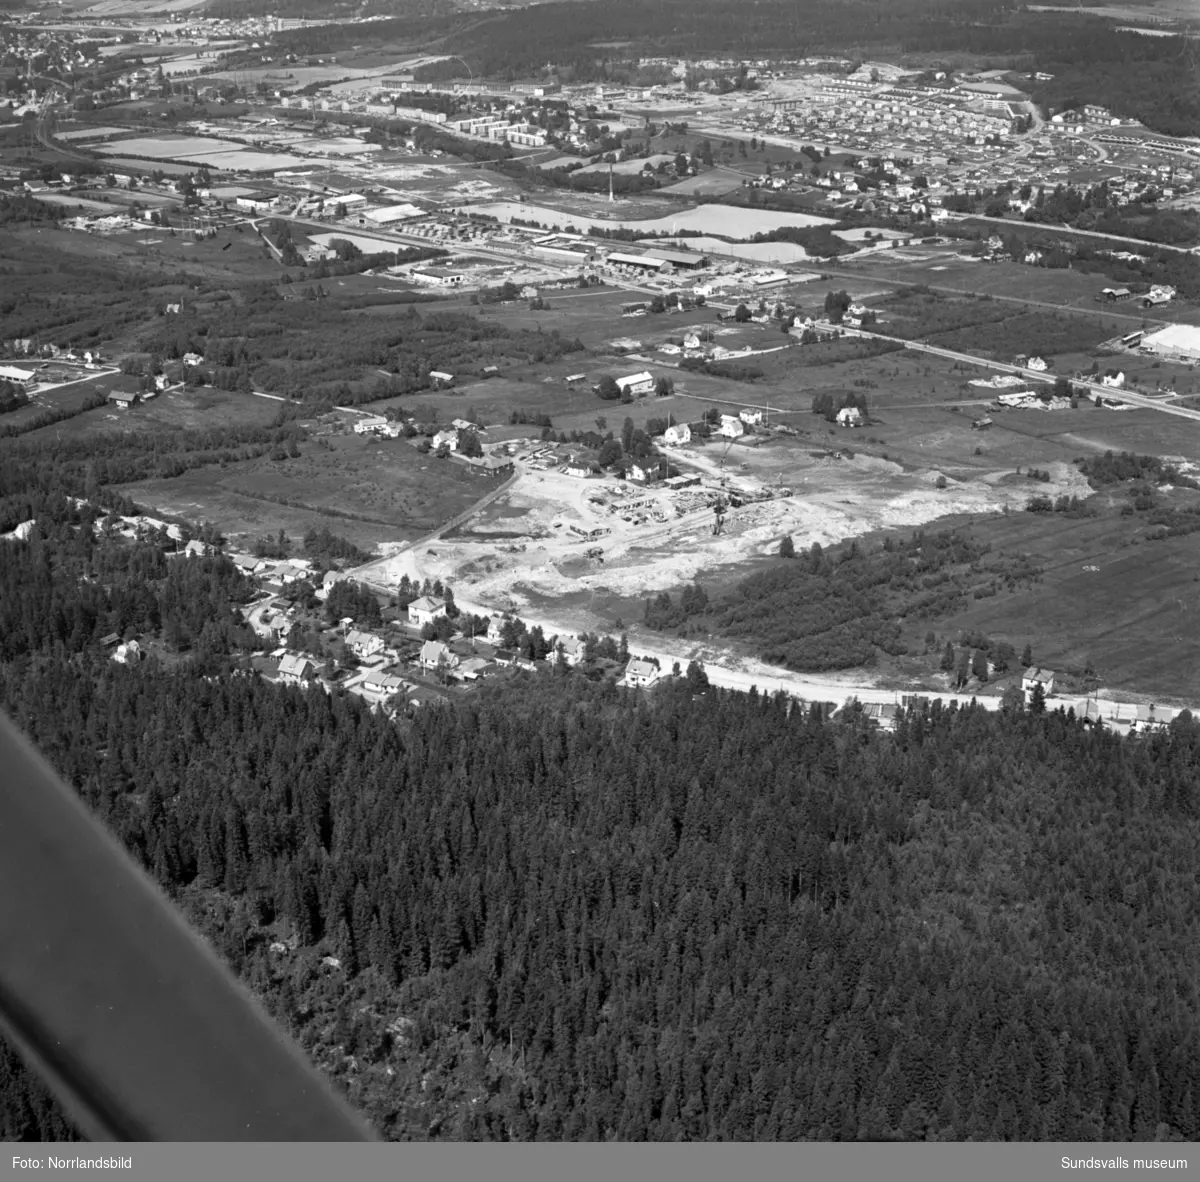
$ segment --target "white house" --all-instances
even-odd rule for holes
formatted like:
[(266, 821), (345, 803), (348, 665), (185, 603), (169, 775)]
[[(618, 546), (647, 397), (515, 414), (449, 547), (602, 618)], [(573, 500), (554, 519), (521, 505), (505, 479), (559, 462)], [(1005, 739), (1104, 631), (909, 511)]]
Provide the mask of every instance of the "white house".
[(858, 407), (845, 407), (837, 412), (837, 421), (839, 425), (846, 426), (860, 426), (863, 421), (862, 413)]
[(644, 687), (652, 684), (659, 678), (660, 670), (658, 666), (648, 660), (638, 658), (630, 661), (626, 669), (625, 680), (629, 685), (637, 687)]
[(1025, 670), (1022, 679), (1022, 688), (1027, 702), (1031, 699), (1035, 686), (1041, 684), (1044, 694), (1048, 697), (1053, 693), (1055, 676), (1052, 671), (1032, 666)]
[(1113, 375), (1104, 375), (1101, 380), (1103, 385), (1114, 388), (1119, 388), (1124, 386), (1126, 380), (1123, 371)]
[(739, 412), (739, 418), (744, 424), (757, 426), (762, 424), (763, 419), (763, 411), (744, 409)]
[(422, 597), (411, 602), (408, 606), (408, 616), (410, 624), (421, 627), (446, 614), (445, 604), (430, 597)]
[(569, 637), (560, 641), (558, 646), (561, 651), (565, 663), (570, 666), (575, 666), (583, 662), (584, 652), (584, 642), (577, 637)]
[(418, 661), (422, 669), (429, 670), (441, 667), (452, 669), (458, 665), (458, 658), (444, 643), (432, 640), (425, 642), (419, 654)]
[(1030, 357), (1025, 367), (1036, 372), (1045, 372), (1048, 368), (1047, 362), (1043, 359), (1035, 356), (1036, 357)]
[(684, 423), (676, 425), (669, 426), (663, 435), (664, 444), (668, 446), (678, 446), (690, 442), (691, 436), (690, 426)]
[(346, 636), (345, 640), (348, 648), (360, 659), (367, 659), (383, 651), (385, 644), (382, 638), (372, 633), (352, 629)]
[(321, 586), (317, 588), (315, 593), (318, 599), (325, 600), (334, 584), (348, 577), (344, 572), (331, 570), (325, 573), (322, 580)]
[(386, 429), (387, 425), (387, 420), (382, 416), (366, 416), (356, 421), (353, 428), (355, 433), (362, 434), (367, 434)]
[(131, 640), (118, 646), (112, 656), (113, 661), (123, 664), (135, 664), (141, 659), (142, 653), (137, 640)]
[(371, 693), (384, 695), (396, 693), (405, 688), (406, 682), (397, 675), (380, 670), (368, 674), (364, 679), (362, 684), (364, 689)]
[(497, 645), (501, 643), (503, 632), (509, 618), (500, 614), (493, 614), (489, 619), (487, 635), (487, 640), (489, 644)]
[(616, 383), (621, 390), (623, 394), (628, 393), (634, 396), (652, 393), (655, 388), (655, 378), (649, 371), (643, 371), (638, 373), (617, 378)]
[(315, 678), (315, 666), (313, 661), (303, 654), (296, 654), (290, 653), (284, 655), (280, 661), (278, 676), (280, 681), (286, 684), (307, 684)]
[(722, 414), (721, 421), (716, 433), (731, 438), (737, 438), (744, 434), (745, 426), (739, 417)]
[(448, 428), (438, 432), (433, 438), (432, 446), (435, 451), (445, 444), (452, 453), (458, 449), (459, 434), (457, 428)]

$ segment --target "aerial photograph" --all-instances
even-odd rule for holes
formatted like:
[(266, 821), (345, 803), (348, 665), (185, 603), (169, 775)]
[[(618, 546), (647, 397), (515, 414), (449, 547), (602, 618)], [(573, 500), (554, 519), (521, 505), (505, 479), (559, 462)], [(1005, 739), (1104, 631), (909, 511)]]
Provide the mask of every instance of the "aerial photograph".
[[(653, 0), (0, 0), (0, 1141), (372, 1140), (386, 1142), (1050, 1142), (1160, 1145), (1149, 1166), (1179, 1171), (1200, 1131), (1200, 6), (1193, 0)], [(1060, 1176), (1102, 1158), (1054, 1156)]]

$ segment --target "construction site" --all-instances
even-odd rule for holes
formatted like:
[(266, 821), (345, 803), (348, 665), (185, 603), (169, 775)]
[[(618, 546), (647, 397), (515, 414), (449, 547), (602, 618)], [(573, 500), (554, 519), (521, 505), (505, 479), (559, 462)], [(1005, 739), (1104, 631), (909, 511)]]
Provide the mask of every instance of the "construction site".
[[(544, 444), (527, 444), (516, 453), (516, 476), (504, 492), (450, 532), (398, 549), (360, 573), (378, 586), (393, 587), (403, 576), (449, 580), (463, 596), (488, 609), (520, 612), (533, 606), (560, 617), (564, 627), (598, 627), (602, 621), (574, 608), (580, 592), (618, 598), (643, 596), (773, 556), (784, 537), (793, 537), (796, 547), (827, 546), (877, 530), (917, 527), (941, 517), (1023, 509), (1030, 485), (1010, 468), (959, 481), (933, 469), (916, 469), (843, 447), (815, 447), (795, 437), (773, 435), (753, 450), (731, 439), (701, 447), (672, 447), (669, 458), (680, 476), (646, 482), (592, 473), (569, 462), (555, 463)], [(1071, 464), (1053, 464), (1039, 491), (1086, 495), (1086, 484)]]

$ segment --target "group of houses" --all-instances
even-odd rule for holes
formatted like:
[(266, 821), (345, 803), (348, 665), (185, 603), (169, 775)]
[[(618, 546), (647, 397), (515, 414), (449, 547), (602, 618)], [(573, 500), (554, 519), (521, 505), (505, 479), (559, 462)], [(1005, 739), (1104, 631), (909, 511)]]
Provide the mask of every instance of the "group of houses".
[[(409, 663), (420, 675), (474, 682), (502, 668), (538, 669), (560, 660), (569, 667), (581, 666), (587, 658), (587, 642), (580, 636), (557, 637), (551, 654), (540, 662), (504, 645), (513, 625), (520, 623), (508, 615), (494, 614), (489, 618), (486, 636), (451, 639), (425, 638)], [(401, 656), (379, 635), (369, 630), (351, 627), (347, 620), (344, 633), (345, 646), (363, 666), (362, 671), (346, 681), (346, 689), (367, 697), (375, 706), (401, 695), (411, 705), (419, 704), (422, 688), (401, 675)], [(322, 677), (318, 662), (306, 653), (280, 650), (276, 679), (284, 685), (331, 688)], [(413, 629), (422, 629), (447, 615), (446, 602), (426, 595), (407, 604), (406, 621)], [(658, 662), (644, 658), (631, 660), (625, 669), (624, 684), (641, 689), (653, 685), (660, 675)]]

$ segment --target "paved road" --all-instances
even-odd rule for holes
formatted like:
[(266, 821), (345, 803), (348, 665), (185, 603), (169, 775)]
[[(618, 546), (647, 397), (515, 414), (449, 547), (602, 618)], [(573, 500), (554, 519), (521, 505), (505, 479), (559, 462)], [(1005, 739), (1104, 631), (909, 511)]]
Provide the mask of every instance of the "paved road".
[[(989, 360), (965, 353), (860, 329), (842, 329), (846, 334), (887, 341), (901, 345), (906, 349), (942, 357), (952, 360), (1019, 376), (1031, 381), (1052, 382), (1059, 376), (1032, 370), (1012, 364)], [(1126, 390), (1106, 386), (1101, 383), (1072, 379), (1072, 385), (1101, 395), (1106, 398), (1200, 422), (1200, 411), (1177, 405), (1171, 402)]]
[(959, 221), (981, 221), (1006, 226), (1010, 229), (1021, 229), (1075, 235), (1129, 244), (1146, 251), (1164, 250), (1187, 255), (1194, 255), (1200, 253), (1200, 247), (1190, 247), (1176, 246), (1096, 231), (1079, 230), (1062, 224), (1029, 222), (1022, 220), (988, 217), (983, 215), (967, 214), (951, 214), (951, 219)]

